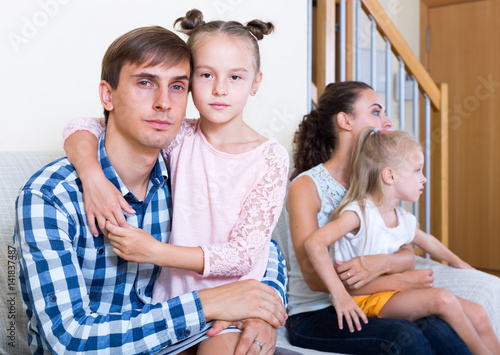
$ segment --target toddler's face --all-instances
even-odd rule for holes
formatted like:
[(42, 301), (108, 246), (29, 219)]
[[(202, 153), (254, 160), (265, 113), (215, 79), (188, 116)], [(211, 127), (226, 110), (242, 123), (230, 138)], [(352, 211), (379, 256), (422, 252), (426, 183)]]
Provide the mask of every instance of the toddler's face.
[(423, 174), (424, 157), (422, 151), (418, 150), (414, 150), (409, 156), (402, 166), (395, 171), (395, 181), (394, 186), (399, 199), (405, 201), (416, 202), (419, 198), (423, 191), (424, 185), (427, 180)]

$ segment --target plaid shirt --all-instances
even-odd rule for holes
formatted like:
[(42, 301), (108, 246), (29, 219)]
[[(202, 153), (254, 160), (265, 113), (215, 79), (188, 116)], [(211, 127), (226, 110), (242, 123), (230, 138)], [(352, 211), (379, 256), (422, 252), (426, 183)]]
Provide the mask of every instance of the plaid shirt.
[[(197, 291), (186, 294), (163, 303), (151, 304), (152, 286), (160, 268), (150, 264), (139, 264), (121, 259), (114, 254), (108, 240), (101, 235), (93, 237), (89, 229), (85, 215), (81, 181), (69, 161), (63, 158), (48, 165), (37, 172), (22, 188), (16, 203), (17, 213), (16, 233), (14, 237), (19, 255), (19, 273), (22, 295), (29, 321), (28, 328), (28, 340), (32, 352), (38, 354), (48, 350), (62, 354), (83, 352), (104, 354), (119, 353), (129, 354), (157, 352), (163, 347), (180, 341), (198, 333), (205, 325), (204, 313)], [(126, 216), (128, 223), (144, 230), (163, 243), (167, 241), (170, 228), (170, 199), (167, 181), (167, 171), (161, 155), (152, 171), (145, 202), (138, 200), (124, 185), (111, 165), (106, 154), (103, 134), (99, 144), (99, 161), (107, 178), (118, 188), (137, 213)], [(275, 244), (271, 244), (270, 260), (263, 281), (276, 289), (286, 304), (286, 272), (284, 262)]]

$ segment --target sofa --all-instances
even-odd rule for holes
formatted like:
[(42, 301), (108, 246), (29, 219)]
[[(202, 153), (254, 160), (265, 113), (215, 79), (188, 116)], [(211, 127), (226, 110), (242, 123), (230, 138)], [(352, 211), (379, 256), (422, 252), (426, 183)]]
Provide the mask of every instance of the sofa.
[[(31, 175), (49, 162), (63, 156), (65, 152), (59, 151), (27, 151), (23, 152), (0, 152), (0, 249), (4, 254), (0, 257), (1, 269), (5, 272), (0, 289), (0, 354), (23, 355), (30, 353), (27, 344), (27, 319), (19, 291), (19, 283), (17, 277), (13, 236), (15, 213), (14, 205), (19, 190)], [(500, 279), (490, 275), (473, 270), (456, 270), (427, 259), (418, 258), (417, 263), (419, 268), (434, 268), (435, 287), (445, 287), (461, 297), (482, 304), (488, 312), (496, 333), (500, 338)], [(291, 245), (286, 212), (284, 211), (273, 234), (273, 238), (278, 241), (285, 257), (291, 252)], [(277, 353), (284, 354), (326, 354), (322, 352), (294, 347), (288, 341), (285, 328), (281, 326), (277, 343), (278, 349)]]

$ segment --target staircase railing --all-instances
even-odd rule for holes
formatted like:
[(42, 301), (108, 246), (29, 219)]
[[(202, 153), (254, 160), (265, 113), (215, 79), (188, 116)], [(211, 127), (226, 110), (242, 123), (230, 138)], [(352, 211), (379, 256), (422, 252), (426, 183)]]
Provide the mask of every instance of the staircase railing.
[[(448, 182), (449, 178), (448, 123), (448, 87), (446, 83), (436, 84), (423, 65), (410, 48), (384, 9), (377, 0), (315, 0), (315, 9), (313, 58), (314, 64), (312, 99), (319, 97), (327, 83), (337, 80), (359, 80), (366, 81), (377, 91), (383, 91), (377, 84), (377, 54), (377, 35), (385, 42), (385, 88), (386, 110), (390, 116), (393, 102), (393, 56), (398, 62), (397, 78), (395, 94), (399, 103), (399, 129), (412, 131), (423, 144), (425, 157), (425, 174), (428, 180), (426, 185), (423, 204), (413, 206), (413, 211), (419, 219), (424, 230), (435, 235), (447, 246), (449, 241), (449, 203)], [(363, 13), (368, 18), (370, 30), (369, 64), (370, 74), (369, 78), (362, 78), (362, 56), (363, 49), (360, 41), (362, 17)], [(409, 87), (414, 92), (411, 96), (412, 106), (412, 127), (406, 127), (406, 107), (407, 95), (405, 91), (407, 84), (407, 77), (411, 78)]]

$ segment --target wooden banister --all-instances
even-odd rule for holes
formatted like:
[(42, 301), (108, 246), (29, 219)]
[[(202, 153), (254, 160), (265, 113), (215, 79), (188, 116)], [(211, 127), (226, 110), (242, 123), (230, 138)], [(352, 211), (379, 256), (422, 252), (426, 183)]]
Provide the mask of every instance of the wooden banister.
[(316, 11), (315, 32), (316, 36), (315, 44), (316, 48), (315, 67), (315, 81), (317, 90), (316, 92), (317, 98), (321, 95), (324, 89), (327, 84), (335, 81), (335, 29), (336, 19), (335, 0), (317, 0)]
[(377, 0), (361, 0), (362, 7), (366, 14), (371, 16), (377, 22), (377, 27), (381, 35), (387, 38), (390, 42), (395, 55), (401, 57), (406, 67), (409, 74), (414, 76), (418, 83), (422, 92), (426, 93), (437, 111), (441, 110), (441, 94), (439, 89), (422, 64), (413, 52), (393, 23), (383, 8)]
[[(400, 58), (404, 64), (406, 72), (415, 78), (421, 93), (427, 96), (432, 107), (431, 124), (431, 136), (425, 138), (430, 145), (431, 159), (431, 172), (432, 178), (430, 202), (431, 207), (430, 225), (431, 233), (439, 237), (445, 246), (449, 244), (449, 179), (448, 88), (447, 84), (437, 85), (406, 42), (384, 9), (377, 0), (359, 0), (363, 12), (375, 21), (379, 34), (390, 42), (390, 49), (395, 56)], [(335, 14), (335, 5), (338, 0), (315, 0), (315, 25), (313, 31), (313, 50), (315, 55), (313, 62), (313, 73), (312, 98), (315, 103), (323, 91), (327, 83), (335, 81)], [(356, 46), (353, 45), (355, 32), (354, 16), (355, 0), (346, 0), (346, 19), (345, 76), (346, 80), (355, 80), (354, 70)], [(429, 1), (462, 1), (460, 0), (425, 0)]]
[(440, 116), (440, 123), (439, 148), (441, 157), (440, 172), (440, 204), (439, 208), (440, 214), (440, 224), (439, 229), (441, 242), (446, 246), (449, 246), (449, 119), (448, 102), (449, 98), (448, 93), (448, 83), (441, 83), (439, 88), (441, 93)]
[[(380, 35), (388, 39), (391, 44), (391, 50), (396, 56), (401, 58), (404, 63), (406, 71), (416, 79), (421, 92), (427, 95), (435, 111), (433, 125), (436, 129), (427, 140), (431, 139), (432, 166), (434, 186), (431, 191), (431, 233), (439, 237), (445, 246), (449, 246), (449, 167), (448, 104), (448, 85), (443, 83), (438, 86), (430, 76), (423, 65), (413, 52), (393, 23), (384, 9), (377, 0), (360, 0), (363, 11), (375, 21)], [(352, 25), (347, 27), (355, 27)]]

